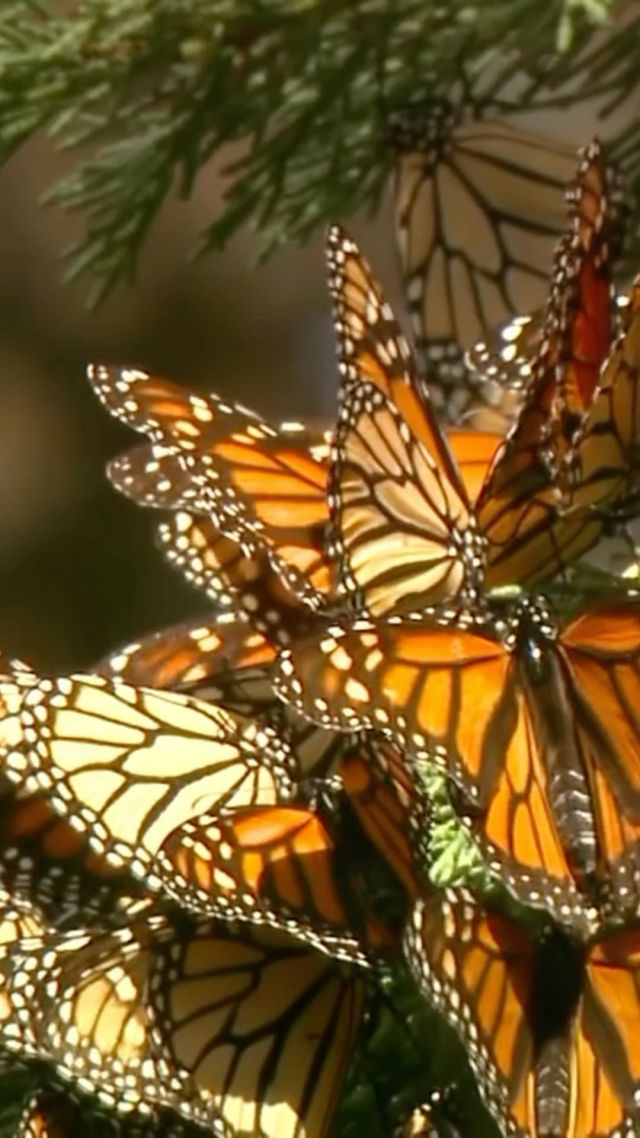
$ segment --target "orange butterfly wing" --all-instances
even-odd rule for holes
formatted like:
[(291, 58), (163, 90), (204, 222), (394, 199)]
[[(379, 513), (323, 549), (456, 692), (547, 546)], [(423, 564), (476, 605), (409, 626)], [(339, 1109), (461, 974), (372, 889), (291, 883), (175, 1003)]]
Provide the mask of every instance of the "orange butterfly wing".
[(197, 912), (280, 927), (333, 956), (365, 964), (368, 951), (393, 946), (394, 934), (366, 911), (366, 899), (357, 896), (350, 880), (349, 857), (317, 812), (304, 806), (276, 806), (235, 810), (198, 818), (175, 831), (165, 842), (158, 856), (158, 869), (170, 894)]
[(564, 849), (551, 802), (549, 779), (526, 698), (520, 689), (515, 661), (501, 643), (475, 631), (435, 624), (404, 623), (373, 626), (359, 622), (352, 631), (333, 627), (318, 641), (294, 645), (281, 659), (280, 693), (316, 722), (348, 731), (367, 727), (385, 731), (412, 755), (440, 764), (459, 785), (469, 798), (470, 826), (490, 864), (502, 874), (510, 887), (528, 903), (550, 908), (559, 920), (584, 929), (587, 917)]
[(120, 490), (147, 504), (191, 508), (212, 516), (226, 535), (242, 545), (246, 553), (265, 548), (288, 585), (309, 604), (318, 606), (329, 583), (329, 567), (324, 558), (324, 528), (326, 523), (327, 443), (294, 424), (283, 424), (277, 429), (240, 404), (230, 404), (212, 394), (201, 394), (133, 369), (116, 369), (97, 364), (88, 371), (93, 387), (108, 410), (126, 424), (148, 435), (155, 445), (132, 452), (110, 465), (110, 476)]
[(376, 739), (375, 743), (363, 738), (359, 744), (347, 749), (340, 761), (339, 770), (345, 792), (364, 831), (383, 859), (392, 869), (409, 897), (416, 898), (422, 892), (421, 867), (426, 861), (429, 833), (429, 815), (424, 798), (403, 753), (382, 739)]
[(135, 686), (165, 689), (170, 688), (192, 690), (219, 675), (224, 675), (228, 672), (270, 666), (275, 659), (275, 649), (245, 621), (224, 613), (214, 618), (209, 614), (203, 614), (186, 621), (180, 622), (116, 649), (96, 665), (94, 671), (101, 676), (123, 680)]
[(461, 594), (473, 574), (470, 511), (465, 489), (445, 438), (436, 421), (426, 393), (419, 386), (412, 354), (367, 264), (353, 241), (337, 226), (330, 227), (327, 249), (330, 285), (341, 360), (341, 407), (335, 439), (329, 487), (333, 552), (338, 559), (340, 584), (349, 594), (362, 595), (365, 607), (373, 614), (416, 607)]
[(571, 1118), (567, 1138), (586, 1138), (594, 1134), (610, 1137), (620, 1134), (635, 1134), (640, 1124), (640, 1056), (637, 1045), (640, 1020), (640, 932), (634, 927), (604, 938), (590, 948), (586, 964), (586, 977), (579, 1015), (574, 1030), (574, 1080)]
[[(286, 625), (295, 617), (296, 596), (268, 561), (269, 536), (263, 541), (257, 528), (248, 544), (239, 544), (228, 536), (229, 526), (225, 525), (223, 535), (217, 522), (197, 510), (205, 507), (197, 479), (191, 470), (183, 471), (180, 452), (142, 446), (120, 456), (109, 464), (109, 475), (116, 488), (140, 504), (175, 511), (174, 515), (158, 527), (159, 544), (170, 563), (183, 572), (189, 582), (202, 589), (218, 604), (226, 608), (243, 609), (259, 628), (267, 627), (266, 613), (282, 613), (281, 622)], [(498, 436), (469, 431), (457, 431), (450, 434), (451, 449), (459, 464), (461, 478), (470, 496), (475, 496), (499, 440)], [(328, 563), (315, 521), (304, 535), (304, 526), (300, 526), (295, 550), (282, 546), (281, 555), (294, 558), (298, 570), (305, 575), (307, 584), (319, 597), (327, 592), (329, 585)], [(235, 485), (235, 494), (247, 502), (247, 509), (260, 509), (264, 498), (265, 479), (262, 471), (253, 487)], [(330, 519), (324, 491), (316, 504), (324, 532)], [(281, 533), (286, 522), (285, 515), (291, 520), (294, 510), (290, 502), (283, 507)], [(237, 538), (247, 541), (247, 534), (234, 531)], [(216, 452), (216, 463), (224, 448), (222, 443)], [(275, 502), (270, 525), (275, 526)], [(315, 463), (320, 448), (313, 447)]]
[(497, 451), (502, 442), (502, 435), (487, 431), (452, 429), (447, 432), (447, 438), (469, 500), (475, 503)]
[(626, 909), (636, 908), (640, 889), (640, 606), (632, 600), (618, 606), (603, 606), (585, 612), (564, 629), (559, 640), (559, 650), (565, 663), (576, 739), (588, 780), (601, 862), (616, 904)]
[(572, 455), (568, 473), (570, 498), (574, 511), (578, 516), (590, 508), (620, 502), (624, 506), (625, 498), (632, 488), (630, 473), (635, 465), (635, 449), (640, 428), (640, 281), (635, 280), (623, 321), (623, 329), (612, 349), (600, 377), (600, 382), (588, 415), (579, 433)]
[(447, 1017), (463, 1039), (484, 1101), (504, 1132), (515, 1133), (520, 1138), (535, 1138), (534, 1074), (535, 1042), (527, 1014), (527, 1005), (533, 986), (535, 959), (532, 944), (518, 926), (496, 914), (485, 912), (469, 895), (452, 893), (433, 897), (417, 903), (405, 936), (405, 947), (409, 966), (425, 996)]
[(612, 337), (613, 303), (610, 280), (616, 215), (608, 195), (598, 144), (593, 143), (583, 154), (570, 209), (571, 233), (559, 243), (540, 349), (533, 365), (530, 390), (515, 425), (495, 459), (477, 503), (478, 521), (489, 546), (485, 582), (490, 587), (516, 581), (521, 583), (551, 576), (594, 544), (602, 530), (602, 522), (577, 510), (598, 500), (590, 483), (583, 477), (581, 498), (575, 497), (575, 476), (568, 485), (564, 462), (575, 462), (571, 449), (576, 433), (588, 430), (601, 367), (610, 351)]

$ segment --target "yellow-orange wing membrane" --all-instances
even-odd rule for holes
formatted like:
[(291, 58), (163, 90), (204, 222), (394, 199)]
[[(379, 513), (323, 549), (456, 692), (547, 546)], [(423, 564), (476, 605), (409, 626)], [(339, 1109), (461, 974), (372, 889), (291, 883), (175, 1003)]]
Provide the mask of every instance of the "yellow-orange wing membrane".
[(468, 802), (469, 824), (487, 859), (515, 892), (530, 904), (550, 909), (559, 920), (583, 930), (588, 924), (584, 901), (579, 892), (554, 810), (553, 790), (531, 709), (520, 684), (517, 660), (513, 652), (486, 631), (427, 622), (407, 622), (372, 625), (359, 621), (352, 629), (330, 628), (318, 641), (294, 644), (281, 660), (280, 692), (315, 722), (347, 731), (361, 728), (383, 730), (411, 755), (439, 764), (460, 785)]
[[(611, 280), (612, 262), (617, 244), (619, 216), (608, 190), (599, 148), (595, 142), (583, 152), (570, 202), (570, 231), (557, 248), (549, 299), (543, 319), (543, 333), (533, 365), (527, 396), (513, 429), (496, 455), (476, 505), (479, 527), (487, 542), (485, 584), (490, 587), (512, 583), (524, 583), (555, 575), (593, 545), (602, 531), (602, 518), (586, 512), (607, 497), (613, 497), (617, 488), (607, 465), (612, 453), (600, 438), (604, 406), (611, 410), (611, 402), (599, 395), (600, 373), (612, 347), (614, 331), (614, 307)], [(609, 477), (604, 489), (592, 471), (598, 461)], [(627, 425), (622, 419), (610, 429), (622, 432)], [(584, 453), (584, 434), (589, 436), (589, 457)], [(579, 478), (575, 472), (585, 464)]]
[(170, 832), (198, 814), (216, 808), (255, 804), (272, 804), (291, 794), (293, 761), (290, 750), (274, 729), (184, 694), (141, 688), (96, 676), (77, 676), (54, 680), (39, 680), (23, 691), (13, 681), (0, 682), (0, 693), (8, 712), (0, 722), (0, 744), (6, 748), (6, 773), (23, 791), (45, 793), (51, 806), (86, 836), (93, 849), (117, 868), (130, 870), (151, 889), (161, 887), (154, 869), (156, 853)]
[(435, 896), (418, 904), (405, 938), (409, 963), (421, 987), (462, 1036), (484, 1100), (501, 1128), (522, 1138), (538, 1138), (551, 1134), (567, 1138), (615, 1138), (636, 1135), (640, 1117), (640, 1062), (636, 1048), (640, 993), (640, 933), (637, 927), (596, 938), (584, 949), (571, 944), (563, 935), (548, 928), (536, 942), (502, 915), (482, 909), (468, 894), (452, 894), (444, 899)]
[(7, 989), (17, 1005), (26, 956), (35, 1005), (22, 1013), (32, 1018), (40, 1054), (55, 1065), (59, 1077), (96, 1097), (101, 1105), (125, 1118), (141, 1106), (152, 1119), (164, 1109), (220, 1138), (241, 1132), (279, 1135), (283, 1138), (324, 1138), (337, 1104), (363, 1016), (365, 985), (357, 973), (280, 931), (264, 928), (231, 929), (224, 923), (173, 924), (167, 917), (152, 913), (129, 926), (98, 936), (76, 932), (28, 945), (11, 959)]
[(154, 445), (133, 452), (111, 465), (110, 474), (120, 490), (148, 505), (194, 508), (214, 518), (226, 535), (242, 545), (246, 552), (265, 549), (291, 588), (309, 604), (318, 605), (329, 584), (329, 570), (324, 558), (324, 528), (326, 520), (326, 440), (310, 435), (299, 424), (282, 424), (276, 428), (242, 405), (229, 403), (212, 394), (200, 394), (134, 369), (117, 369), (98, 364), (89, 369), (90, 382), (107, 409), (124, 423), (148, 435)]
[(477, 556), (473, 543), (473, 520), (466, 491), (446, 440), (437, 423), (425, 390), (420, 386), (410, 350), (368, 266), (354, 242), (336, 225), (329, 231), (327, 255), (341, 365), (341, 404), (329, 484), (329, 500), (332, 518), (332, 551), (338, 560), (340, 588), (358, 599), (371, 614), (411, 610), (466, 595), (473, 587)]

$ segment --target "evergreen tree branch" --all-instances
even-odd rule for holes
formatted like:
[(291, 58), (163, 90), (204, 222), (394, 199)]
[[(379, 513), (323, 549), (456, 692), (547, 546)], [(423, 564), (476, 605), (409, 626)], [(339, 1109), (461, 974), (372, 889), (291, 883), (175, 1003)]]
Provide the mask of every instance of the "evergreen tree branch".
[(472, 101), (484, 114), (506, 113), (555, 98), (559, 105), (567, 95), (548, 91), (572, 50), (578, 74), (598, 81), (614, 100), (634, 82), (631, 56), (638, 63), (628, 33), (606, 33), (604, 47), (588, 56), (594, 30), (622, 6), (614, 0), (555, 0), (541, 7), (538, 0), (497, 0), (468, 7), (451, 0), (162, 0), (82, 0), (66, 17), (54, 16), (42, 2), (14, 0), (0, 17), (0, 163), (37, 132), (47, 131), (61, 148), (76, 150), (79, 164), (48, 198), (86, 217), (86, 233), (70, 254), (71, 274), (90, 270), (102, 295), (121, 276), (131, 276), (148, 229), (170, 191), (187, 197), (202, 166), (230, 144), (241, 145), (243, 154), (227, 167), (228, 193), (222, 209), (202, 234), (201, 249), (223, 243), (240, 225), (250, 221), (260, 232), (262, 253), (287, 240), (304, 240), (319, 223), (376, 204), (394, 156), (387, 137), (390, 116), (413, 102), (445, 97)]

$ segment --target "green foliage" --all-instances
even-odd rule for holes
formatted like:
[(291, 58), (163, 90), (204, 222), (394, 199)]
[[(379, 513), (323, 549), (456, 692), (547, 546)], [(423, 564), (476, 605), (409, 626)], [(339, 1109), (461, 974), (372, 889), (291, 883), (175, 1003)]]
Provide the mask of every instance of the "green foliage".
[[(375, 207), (394, 158), (387, 138), (390, 115), (409, 105), (447, 95), (459, 102), (471, 97), (489, 114), (565, 99), (558, 84), (569, 47), (580, 82), (571, 97), (600, 90), (616, 100), (636, 82), (639, 17), (624, 32), (604, 35), (605, 65), (600, 54), (585, 64), (595, 30), (623, 5), (605, 0), (502, 0), (465, 5), (451, 0), (254, 0), (81, 0), (67, 16), (55, 16), (37, 0), (14, 0), (0, 13), (0, 162), (30, 137), (46, 129), (58, 146), (77, 152), (77, 166), (48, 197), (86, 218), (86, 235), (70, 253), (70, 274), (90, 271), (100, 295), (122, 276), (131, 277), (142, 242), (163, 200), (173, 190), (188, 197), (200, 168), (215, 155), (226, 165), (228, 191), (224, 206), (202, 235), (201, 249), (221, 244), (243, 223), (249, 222), (260, 231), (262, 253), (287, 240), (303, 240), (321, 223), (364, 206)], [(636, 127), (624, 142), (632, 169), (640, 168), (640, 132)]]
[(430, 1100), (435, 1093), (443, 1098), (442, 1110), (437, 1113), (438, 1133), (444, 1137), (452, 1133), (447, 1122), (456, 1124), (455, 1133), (473, 1134), (474, 1138), (497, 1138), (497, 1127), (483, 1107), (462, 1043), (443, 1018), (430, 1008), (403, 967), (397, 964), (382, 977), (378, 993), (374, 994), (356, 1058), (350, 1070), (346, 1094), (331, 1130), (332, 1138), (390, 1138), (413, 1109)]

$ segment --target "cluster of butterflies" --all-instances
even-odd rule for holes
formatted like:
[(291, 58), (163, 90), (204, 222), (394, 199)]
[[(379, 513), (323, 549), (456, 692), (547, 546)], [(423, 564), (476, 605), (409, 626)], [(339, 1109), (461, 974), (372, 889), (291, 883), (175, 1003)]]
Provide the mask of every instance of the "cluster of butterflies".
[[(336, 429), (323, 435), (292, 423), (273, 426), (245, 407), (133, 370), (92, 366), (88, 378), (107, 410), (147, 439), (109, 464), (109, 477), (133, 501), (166, 512), (157, 532), (163, 553), (209, 599), (209, 613), (125, 646), (84, 674), (45, 679), (17, 661), (4, 660), (0, 682), (0, 1055), (7, 1077), (26, 1084), (6, 1134), (58, 1138), (81, 1132), (122, 1136), (324, 1138), (332, 1128), (347, 1076), (389, 969), (407, 969), (416, 998), (461, 1038), (489, 1125), (517, 1138), (620, 1138), (640, 1133), (640, 598), (631, 579), (588, 563), (626, 540), (637, 509), (634, 470), (640, 427), (640, 284), (620, 303), (611, 286), (623, 211), (595, 142), (581, 153), (542, 313), (468, 354), (465, 400), (502, 391), (514, 420), (504, 433), (441, 426), (416, 358), (357, 245), (336, 225), (329, 232), (327, 254), (340, 361), (340, 406)], [(439, 154), (443, 210), (469, 185), (472, 162), (488, 165), (517, 137), (492, 248), (444, 259), (425, 220), (427, 255), (418, 256), (414, 231), (405, 260), (421, 347), (437, 348), (442, 392), (460, 371), (445, 343), (464, 343), (456, 322), (456, 285), (465, 277), (480, 331), (515, 307), (508, 276), (542, 275), (523, 237), (519, 256), (506, 256), (521, 209), (514, 187), (526, 136), (475, 125), (454, 154)], [(408, 1113), (405, 1134), (482, 1134), (482, 1110), (436, 1122), (437, 1097)], [(441, 216), (437, 176), (424, 163), (415, 183), (410, 153), (399, 199), (403, 232), (417, 195), (432, 195), (419, 216)], [(538, 185), (557, 188), (567, 155), (539, 147)], [(431, 335), (424, 321), (438, 290), (448, 300), (450, 323)], [(541, 221), (530, 229), (548, 240), (557, 223)]]

